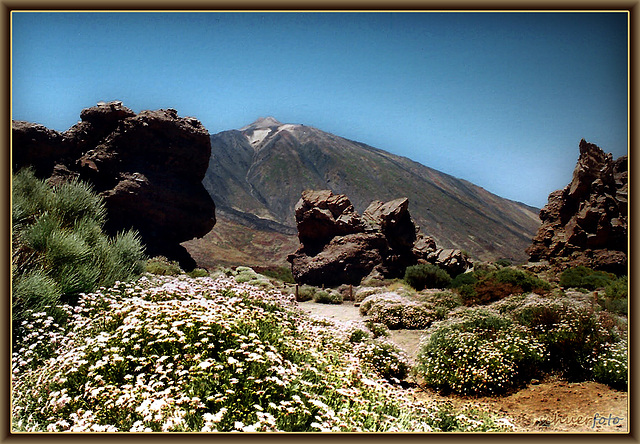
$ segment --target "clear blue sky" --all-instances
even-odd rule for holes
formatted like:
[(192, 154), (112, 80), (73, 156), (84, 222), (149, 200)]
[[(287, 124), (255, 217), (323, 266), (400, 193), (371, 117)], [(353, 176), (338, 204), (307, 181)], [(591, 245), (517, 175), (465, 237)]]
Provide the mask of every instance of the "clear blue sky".
[(263, 116), (273, 116), (283, 123), (301, 123), (404, 156), (428, 166), (475, 183), (500, 196), (542, 208), (549, 193), (569, 183), (582, 137), (618, 157), (627, 153), (627, 13), (50, 13), (13, 13), (12, 17), (12, 107), (14, 119), (32, 121), (63, 132), (78, 121), (81, 110), (103, 100), (121, 100), (136, 112), (146, 109), (175, 108), (180, 116), (196, 116), (211, 133), (239, 128)]

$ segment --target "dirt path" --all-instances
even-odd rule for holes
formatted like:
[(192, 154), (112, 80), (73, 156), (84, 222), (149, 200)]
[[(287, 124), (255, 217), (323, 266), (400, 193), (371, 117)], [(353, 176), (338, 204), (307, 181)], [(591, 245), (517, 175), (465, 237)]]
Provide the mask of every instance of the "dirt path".
[[(555, 432), (588, 433), (600, 432), (609, 433), (626, 433), (628, 429), (628, 392), (617, 391), (603, 384), (593, 382), (571, 383), (555, 378), (549, 378), (540, 383), (526, 387), (508, 396), (475, 398), (456, 396), (443, 396), (426, 388), (420, 394), (420, 398), (426, 400), (449, 400), (456, 406), (462, 406), (471, 403), (492, 412), (511, 418), (516, 432), (535, 433)], [(351, 301), (338, 305), (320, 304), (310, 301), (298, 304), (304, 311), (338, 322), (365, 319)], [(389, 339), (406, 352), (414, 360), (417, 355), (423, 331), (400, 330), (391, 330)]]

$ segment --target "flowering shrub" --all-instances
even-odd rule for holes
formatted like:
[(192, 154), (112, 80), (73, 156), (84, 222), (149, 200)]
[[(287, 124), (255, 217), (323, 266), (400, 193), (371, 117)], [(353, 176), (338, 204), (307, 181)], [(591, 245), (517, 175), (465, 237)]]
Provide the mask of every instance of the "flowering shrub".
[(360, 359), (371, 366), (384, 378), (389, 379), (402, 380), (406, 378), (410, 368), (410, 363), (406, 354), (393, 344), (385, 340), (371, 340), (363, 343), (358, 352)]
[(382, 324), (391, 329), (426, 329), (439, 315), (432, 307), (431, 303), (412, 301), (393, 293), (384, 293), (382, 294), (375, 294), (366, 298), (360, 306), (360, 313), (364, 316), (369, 315), (371, 322)]
[(628, 382), (628, 348), (627, 341), (623, 340), (613, 344), (608, 344), (604, 346), (593, 367), (594, 377), (595, 380), (612, 386), (621, 389), (626, 389)]
[(375, 356), (395, 356), (383, 346), (370, 353), (363, 347), (361, 360), (342, 329), (304, 315), (290, 295), (266, 291), (226, 278), (190, 278), (183, 276), (176, 278), (154, 276), (144, 277), (134, 284), (120, 283), (108, 290), (83, 295), (75, 307), (63, 306), (71, 318), (66, 326), (57, 325), (46, 315), (34, 312), (23, 327), (29, 332), (14, 350), (12, 363), (13, 381), (13, 431), (250, 431), (389, 431), (504, 430), (508, 427), (487, 417), (461, 416), (454, 411), (410, 401), (411, 391), (401, 390), (377, 378), (368, 368), (397, 375), (401, 373), (402, 364), (385, 366), (385, 361), (377, 361)]
[(515, 309), (511, 314), (516, 321), (530, 328), (532, 332), (538, 340), (545, 344), (548, 350), (547, 369), (561, 371), (569, 380), (584, 380), (592, 377), (591, 364), (595, 352), (596, 355), (605, 343), (614, 342), (617, 338), (615, 327), (611, 322), (605, 322), (604, 314), (595, 313), (587, 304), (579, 304), (575, 301), (547, 300), (539, 298), (526, 301), (522, 306)]
[(365, 322), (366, 326), (373, 335), (374, 339), (382, 336), (386, 337), (389, 335), (389, 331), (387, 327), (383, 324), (374, 322), (371, 320), (369, 320)]
[(497, 313), (483, 310), (468, 310), (453, 318), (434, 324), (421, 348), (416, 369), (428, 385), (442, 391), (473, 395), (502, 393), (513, 387), (528, 382), (544, 359), (544, 346), (533, 338), (526, 328), (514, 324)]
[(372, 307), (377, 304), (381, 302), (392, 303), (401, 303), (407, 300), (403, 297), (395, 293), (391, 292), (386, 293), (377, 293), (366, 297), (360, 304), (359, 311), (362, 316), (367, 316)]

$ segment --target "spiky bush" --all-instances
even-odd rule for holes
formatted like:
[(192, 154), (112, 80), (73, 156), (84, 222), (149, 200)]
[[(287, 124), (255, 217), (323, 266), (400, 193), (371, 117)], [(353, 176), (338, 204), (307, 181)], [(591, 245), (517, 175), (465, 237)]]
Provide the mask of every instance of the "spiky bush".
[(28, 311), (52, 310), (61, 297), (69, 299), (80, 293), (94, 290), (102, 286), (108, 286), (119, 280), (129, 280), (139, 275), (143, 269), (144, 249), (137, 233), (130, 231), (120, 233), (113, 238), (106, 236), (102, 229), (106, 219), (106, 209), (103, 199), (95, 193), (90, 185), (76, 180), (53, 187), (36, 177), (31, 169), (24, 169), (13, 176), (12, 237), (12, 297), (13, 319), (18, 326)]

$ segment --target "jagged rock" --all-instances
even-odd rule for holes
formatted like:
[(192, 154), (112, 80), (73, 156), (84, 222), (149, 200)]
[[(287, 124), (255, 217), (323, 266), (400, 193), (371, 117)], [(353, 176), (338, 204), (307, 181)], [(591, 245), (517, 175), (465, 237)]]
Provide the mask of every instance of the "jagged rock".
[(540, 212), (541, 225), (531, 245), (527, 250), (532, 262), (547, 260), (553, 265), (564, 267), (582, 265), (615, 272), (625, 272), (627, 265), (627, 221), (628, 189), (627, 156), (622, 156), (614, 162), (611, 154), (606, 154), (596, 145), (588, 143), (584, 139), (579, 143), (580, 155), (570, 183), (562, 190), (555, 191), (549, 195), (548, 203)]
[(319, 286), (323, 285), (358, 284), (367, 276), (378, 275), (389, 278), (402, 276), (407, 266), (423, 261), (437, 264), (455, 276), (471, 265), (459, 250), (439, 250), (432, 238), (423, 236), (411, 218), (408, 209), (408, 199), (402, 198), (386, 203), (373, 201), (360, 218), (346, 195), (335, 195), (329, 190), (316, 191), (304, 191), (296, 207), (296, 219), (301, 247), (287, 258), (292, 265), (292, 272), (296, 282)]
[(296, 205), (295, 210), (299, 239), (308, 251), (317, 251), (334, 237), (364, 232), (364, 225), (348, 198), (344, 195), (334, 195), (330, 190), (304, 190), (301, 198)]
[(363, 214), (363, 219), (370, 229), (381, 231), (389, 240), (393, 248), (406, 248), (411, 249), (414, 245), (416, 238), (417, 228), (410, 215), (408, 210), (409, 200), (406, 198), (401, 198), (385, 203), (376, 200), (370, 204)]
[(55, 184), (73, 177), (92, 183), (97, 192), (104, 197), (109, 215), (105, 229), (113, 234), (131, 227), (139, 231), (149, 255), (162, 255), (180, 262), (185, 269), (193, 268), (195, 263), (179, 243), (207, 234), (215, 224), (215, 205), (201, 182), (206, 172), (211, 151), (209, 134), (198, 120), (190, 117), (180, 118), (174, 109), (143, 111), (137, 115), (119, 102), (108, 102), (83, 110), (80, 122), (61, 134), (37, 125), (20, 122), (13, 122), (13, 136), (14, 170), (30, 165), (34, 166), (37, 175)]

